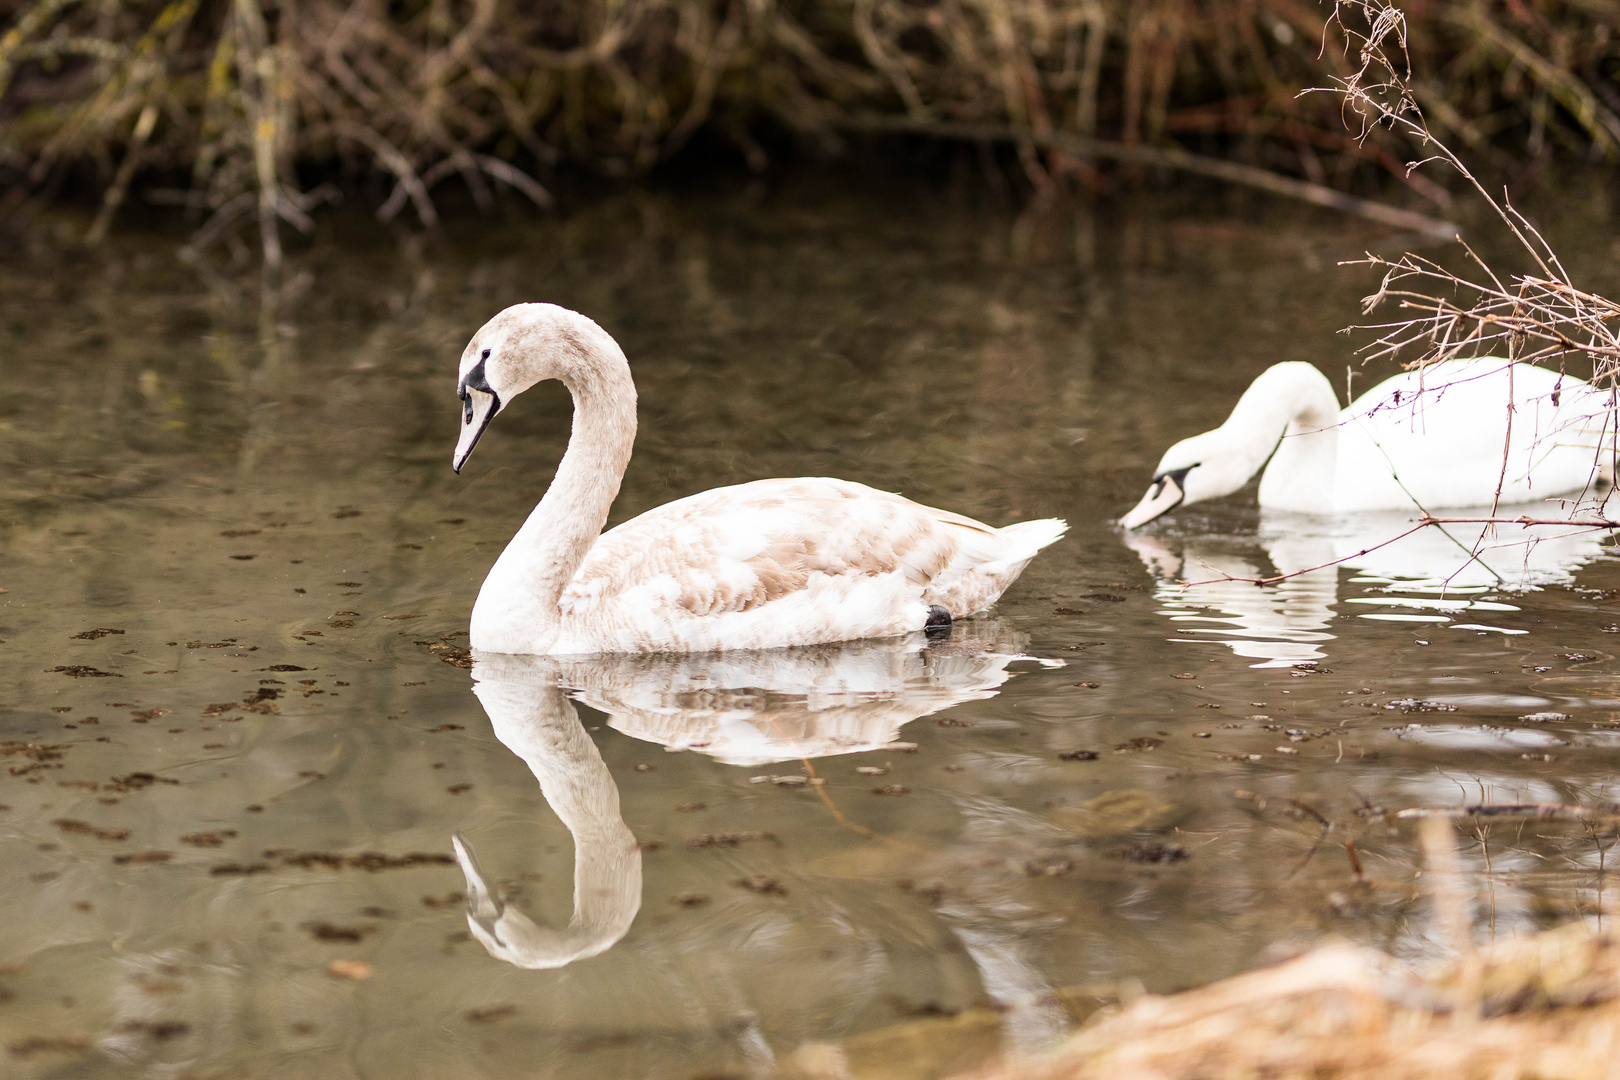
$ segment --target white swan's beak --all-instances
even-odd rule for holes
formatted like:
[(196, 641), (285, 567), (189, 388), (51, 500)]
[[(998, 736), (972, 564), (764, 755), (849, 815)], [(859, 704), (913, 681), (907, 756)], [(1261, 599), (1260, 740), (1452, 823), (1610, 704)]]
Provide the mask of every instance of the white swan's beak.
[(1136, 506), (1120, 519), (1120, 524), (1127, 530), (1136, 528), (1158, 517), (1181, 504), (1186, 494), (1175, 475), (1165, 475), (1156, 480)]
[(492, 418), (500, 410), (501, 400), (485, 379), (482, 361), (467, 375), (458, 388), (458, 396), (463, 404), (463, 425), (453, 459), (453, 470), (458, 474)]
[(485, 931), (489, 932), (504, 910), (504, 905), (488, 887), (484, 873), (463, 836), (458, 832), (452, 835), (453, 848), (457, 859), (463, 871), (467, 886), (467, 909), (469, 922), (480, 924)]

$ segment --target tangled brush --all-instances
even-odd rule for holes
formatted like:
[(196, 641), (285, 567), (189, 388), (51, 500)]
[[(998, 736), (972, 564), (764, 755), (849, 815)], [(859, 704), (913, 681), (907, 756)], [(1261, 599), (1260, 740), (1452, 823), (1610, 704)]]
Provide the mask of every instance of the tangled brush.
[[(254, 224), (268, 265), (280, 262), (280, 226), (308, 230), (311, 210), (337, 190), (326, 183), (381, 173), (392, 185), (379, 210), (385, 219), (408, 208), (427, 226), (437, 221), (434, 187), (454, 177), (484, 206), (502, 186), (545, 206), (551, 198), (536, 176), (565, 160), (609, 176), (646, 172), (706, 130), (759, 169), (782, 134), (834, 152), (850, 130), (889, 124), (925, 135), (1010, 142), (1034, 190), (1072, 183), (1106, 186), (1096, 156), (1182, 167), (1177, 158), (1123, 154), (1119, 148), (1180, 149), (1335, 192), (1393, 177), (1434, 209), (1450, 202), (1444, 186), (1406, 169), (1418, 148), (1405, 132), (1386, 128), (1365, 139), (1346, 129), (1337, 103), (1297, 91), (1350, 75), (1359, 65), (1344, 30), (1305, 0), (383, 0), (29, 0), (16, 5), (0, 40), (0, 175), (6, 209), (49, 198), (70, 178), (94, 178), (104, 197), (86, 240), (99, 241), (138, 182), (145, 200), (183, 205), (200, 220), (193, 251), (233, 237)], [(1445, 134), (1480, 155), (1502, 146), (1613, 159), (1620, 148), (1620, 14), (1611, 3), (1411, 4), (1408, 47), (1419, 69), (1435, 75), (1412, 89)]]

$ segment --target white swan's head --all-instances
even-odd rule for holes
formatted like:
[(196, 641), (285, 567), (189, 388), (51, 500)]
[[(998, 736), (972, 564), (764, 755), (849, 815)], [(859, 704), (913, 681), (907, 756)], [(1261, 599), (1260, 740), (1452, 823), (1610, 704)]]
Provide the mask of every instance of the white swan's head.
[(457, 394), (463, 404), (463, 422), (452, 465), (458, 474), (491, 420), (518, 394), (547, 379), (558, 379), (575, 391), (601, 377), (605, 369), (629, 370), (620, 349), (608, 333), (586, 316), (551, 303), (524, 303), (505, 308), (478, 330), (466, 347), (460, 361)]
[[(1164, 455), (1154, 473), (1153, 484), (1141, 500), (1119, 523), (1128, 530), (1142, 525), (1177, 507), (1237, 492), (1267, 464), (1287, 431), (1303, 434), (1335, 427), (1339, 422), (1339, 408), (1330, 382), (1314, 365), (1296, 360), (1272, 365), (1251, 383), (1222, 427), (1175, 443)], [(1308, 482), (1327, 486), (1332, 479), (1330, 475), (1306, 478)]]
[(1179, 506), (1220, 497), (1241, 489), (1265, 461), (1255, 458), (1251, 440), (1236, 438), (1225, 426), (1175, 443), (1164, 455), (1155, 471), (1152, 484), (1138, 504), (1121, 519), (1120, 524), (1127, 529), (1136, 528)]

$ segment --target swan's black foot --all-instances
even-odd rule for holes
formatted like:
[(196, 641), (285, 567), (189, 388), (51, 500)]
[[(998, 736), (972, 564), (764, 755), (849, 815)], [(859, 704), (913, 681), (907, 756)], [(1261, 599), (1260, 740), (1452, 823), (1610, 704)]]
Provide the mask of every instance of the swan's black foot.
[(925, 634), (931, 638), (946, 637), (950, 635), (953, 619), (948, 610), (938, 605), (932, 605), (928, 610), (924, 628)]

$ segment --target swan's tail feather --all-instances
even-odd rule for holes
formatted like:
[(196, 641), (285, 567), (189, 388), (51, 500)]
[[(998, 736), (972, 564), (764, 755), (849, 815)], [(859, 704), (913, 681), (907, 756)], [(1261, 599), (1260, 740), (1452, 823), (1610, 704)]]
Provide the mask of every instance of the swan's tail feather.
[(1010, 543), (1005, 557), (1006, 561), (1027, 561), (1042, 549), (1054, 543), (1066, 533), (1068, 526), (1066, 520), (1054, 518), (1029, 520), (1008, 525), (997, 530), (998, 535)]
[(1065, 534), (1068, 524), (1060, 519), (1040, 519), (1020, 522), (978, 536), (980, 543), (965, 546), (958, 558), (956, 572), (938, 578), (925, 590), (924, 603), (943, 607), (955, 617), (963, 617), (985, 610), (999, 598), (1040, 550), (1052, 544)]

